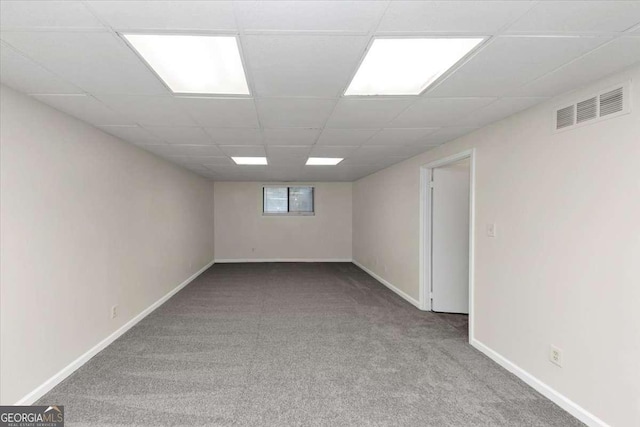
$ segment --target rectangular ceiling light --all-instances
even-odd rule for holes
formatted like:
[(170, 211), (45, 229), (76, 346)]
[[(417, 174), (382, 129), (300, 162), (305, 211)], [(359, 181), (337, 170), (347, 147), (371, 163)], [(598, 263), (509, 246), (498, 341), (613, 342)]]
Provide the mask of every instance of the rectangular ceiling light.
[(232, 36), (155, 35), (141, 34), (123, 34), (125, 38), (174, 93), (205, 94), (221, 94), (250, 95), (236, 38)]
[(241, 165), (267, 165), (267, 158), (265, 157), (232, 157), (232, 159), (236, 164)]
[(387, 39), (379, 38), (374, 40), (365, 57), (345, 93), (346, 96), (359, 95), (417, 95), (421, 93), (432, 83), (484, 40), (483, 38), (395, 38)]
[(306, 163), (306, 165), (336, 165), (341, 162), (344, 158), (331, 158), (313, 157), (309, 157)]

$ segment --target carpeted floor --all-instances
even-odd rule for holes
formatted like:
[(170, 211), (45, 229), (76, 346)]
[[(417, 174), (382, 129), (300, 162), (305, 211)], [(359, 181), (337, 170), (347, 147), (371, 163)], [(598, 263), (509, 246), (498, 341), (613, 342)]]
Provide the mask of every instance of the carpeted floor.
[(467, 344), (467, 316), (427, 313), (418, 310), (350, 263), (268, 263), (262, 264), (216, 264), (45, 396), (37, 404), (64, 404), (68, 425), (267, 426), (356, 426), (379, 425), (425, 426), (576, 426), (582, 424)]

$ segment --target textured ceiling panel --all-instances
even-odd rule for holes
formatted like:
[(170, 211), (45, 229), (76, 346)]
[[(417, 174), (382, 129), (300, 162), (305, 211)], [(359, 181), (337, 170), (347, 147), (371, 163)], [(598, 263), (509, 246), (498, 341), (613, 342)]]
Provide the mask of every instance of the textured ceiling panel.
[(336, 101), (329, 99), (295, 98), (292, 99), (282, 98), (257, 99), (258, 112), (261, 124), (266, 127), (276, 128), (299, 127), (319, 128), (323, 126), (334, 108)]
[(126, 45), (119, 37), (108, 33), (52, 32), (3, 32), (0, 36), (2, 40), (24, 53), (30, 58), (75, 86), (93, 94), (164, 94), (169, 93), (166, 88)]
[(265, 35), (261, 36), (254, 35), (242, 37), (244, 51), (257, 96), (292, 96), (337, 97), (345, 88), (368, 42), (367, 37), (357, 36), (301, 36), (297, 35), (277, 36)]
[(530, 6), (527, 1), (494, 1), (488, 2), (474, 1), (392, 1), (378, 29), (379, 32), (443, 32), (458, 33), (465, 32), (489, 34), (496, 32), (515, 19), (521, 16)]
[(111, 109), (90, 95), (31, 95), (35, 98), (61, 111), (65, 112), (89, 123), (95, 125), (120, 125), (135, 124), (132, 120), (116, 110)]
[(366, 34), (373, 29), (382, 15), (386, 6), (385, 2), (351, 1), (241, 1), (235, 3), (236, 14), (238, 18), (239, 26), (246, 31), (298, 31), (302, 32), (319, 31), (336, 31), (362, 33)]
[(528, 13), (517, 21), (510, 27), (508, 32), (530, 32), (534, 33), (553, 32), (567, 33), (572, 32), (617, 32), (626, 30), (640, 22), (640, 2), (636, 1), (543, 1), (537, 3)]
[(22, 92), (33, 94), (74, 94), (83, 93), (80, 89), (58, 77), (54, 74), (36, 63), (25, 57), (5, 44), (0, 44), (0, 74), (4, 83)]
[(116, 30), (186, 30), (233, 31), (237, 29), (233, 11), (232, 2), (228, 1), (101, 1), (88, 1), (89, 6), (99, 17)]
[(4, 31), (14, 29), (30, 29), (34, 30), (49, 29), (77, 29), (105, 30), (105, 28), (80, 1), (21, 1), (1, 0), (0, 5), (0, 25)]
[(507, 96), (515, 90), (597, 47), (610, 39), (602, 37), (572, 38), (544, 37), (507, 37), (497, 39), (484, 48), (480, 53), (464, 65), (435, 89), (429, 92), (428, 96), (452, 97), (475, 96)]

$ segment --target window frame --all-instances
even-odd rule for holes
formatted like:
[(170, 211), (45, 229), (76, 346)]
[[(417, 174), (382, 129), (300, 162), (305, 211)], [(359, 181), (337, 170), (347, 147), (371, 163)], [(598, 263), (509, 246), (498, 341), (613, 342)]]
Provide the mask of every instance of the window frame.
[[(315, 216), (315, 186), (311, 185), (281, 185), (274, 184), (270, 185), (262, 185), (262, 216)], [(265, 212), (265, 190), (268, 188), (287, 188), (287, 212)], [(312, 211), (308, 212), (290, 212), (290, 189), (293, 187), (303, 187), (311, 189), (311, 205)]]

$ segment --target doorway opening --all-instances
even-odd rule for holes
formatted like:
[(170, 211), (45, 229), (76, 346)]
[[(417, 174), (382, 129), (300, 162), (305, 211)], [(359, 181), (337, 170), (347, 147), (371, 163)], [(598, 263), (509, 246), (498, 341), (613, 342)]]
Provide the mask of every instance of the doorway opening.
[(474, 150), (468, 150), (425, 165), (421, 169), (421, 210), (420, 299), (421, 309), (441, 313), (450, 313), (446, 319), (463, 326), (468, 319), (469, 341), (473, 338), (473, 265), (475, 154)]

